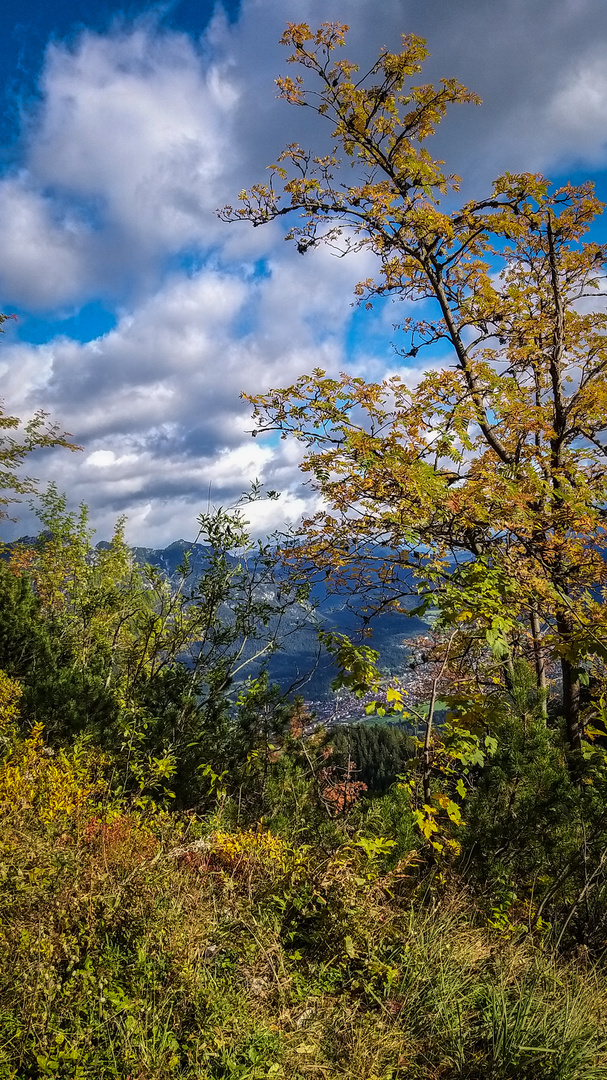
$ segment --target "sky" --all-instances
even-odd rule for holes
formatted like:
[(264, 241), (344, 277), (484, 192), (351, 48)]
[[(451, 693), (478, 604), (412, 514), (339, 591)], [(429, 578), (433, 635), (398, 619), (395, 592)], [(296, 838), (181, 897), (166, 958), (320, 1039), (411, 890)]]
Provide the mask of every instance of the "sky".
[[(424, 79), (454, 76), (482, 96), (483, 106), (459, 108), (445, 120), (431, 149), (463, 178), (463, 197), (481, 196), (502, 171), (541, 171), (555, 181), (594, 179), (599, 196), (607, 199), (607, 5), (604, 0), (262, 0), (188, 0), (120, 5), (102, 0), (5, 0), (0, 65), (0, 238), (0, 311), (16, 314), (0, 344), (0, 394), (7, 412), (24, 418), (43, 408), (84, 448), (75, 455), (59, 449), (32, 459), (29, 469), (43, 484), (54, 480), (73, 506), (86, 502), (100, 539), (109, 536), (117, 516), (126, 515), (129, 541), (155, 547), (196, 535), (196, 517), (210, 505), (229, 505), (256, 478), (282, 495), (247, 509), (254, 530), (261, 533), (298, 519), (314, 499), (298, 473), (298, 448), (288, 441), (251, 439), (250, 409), (239, 396), (285, 385), (316, 367), (378, 378), (404, 364), (392, 350), (392, 325), (403, 313), (386, 304), (366, 313), (352, 306), (354, 283), (374, 272), (370, 254), (340, 260), (322, 248), (301, 256), (285, 240), (281, 222), (258, 228), (219, 221), (215, 208), (236, 201), (239, 190), (265, 178), (265, 169), (289, 141), (316, 148), (321, 142), (319, 119), (276, 98), (275, 78), (286, 71), (286, 52), (278, 43), (287, 21), (349, 23), (347, 56), (370, 65), (382, 45), (395, 52), (405, 31), (425, 35), (431, 52)], [(22, 504), (18, 522), (3, 529), (5, 539), (37, 530), (31, 512)], [(414, 368), (405, 373), (412, 383), (421, 373)]]

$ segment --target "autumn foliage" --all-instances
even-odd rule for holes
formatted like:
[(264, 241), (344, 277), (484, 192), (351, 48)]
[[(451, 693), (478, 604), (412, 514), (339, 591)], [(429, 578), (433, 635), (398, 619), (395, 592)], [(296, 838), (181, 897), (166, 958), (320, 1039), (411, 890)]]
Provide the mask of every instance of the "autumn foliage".
[[(425, 146), (450, 106), (479, 100), (452, 78), (434, 86), (417, 80), (427, 53), (423, 40), (404, 35), (401, 53), (383, 51), (368, 73), (341, 57), (347, 26), (326, 23), (315, 33), (304, 23), (289, 25), (283, 41), (293, 50), (288, 60), (306, 74), (277, 80), (280, 94), (293, 105), (310, 107), (328, 121), (342, 156), (317, 157), (290, 143), (271, 170), (271, 180), (242, 193), (240, 207), (224, 209), (225, 218), (261, 224), (284, 215), (295, 215), (288, 234), (302, 252), (324, 243), (343, 254), (368, 249), (377, 257), (378, 276), (360, 282), (355, 293), (368, 306), (384, 295), (406, 301), (399, 345), (404, 371), (376, 384), (347, 374), (334, 378), (319, 369), (287, 386), (251, 398), (259, 432), (274, 431), (303, 443), (303, 472), (323, 496), (323, 509), (305, 522), (287, 557), (297, 567), (320, 571), (344, 589), (365, 590), (370, 608), (403, 601), (407, 592), (440, 609), (443, 625), (460, 628), (452, 656), (470, 656), (468, 694), (508, 685), (516, 659), (525, 658), (535, 667), (537, 700), (545, 714), (548, 695), (559, 695), (571, 752), (580, 754), (586, 724), (596, 715), (596, 707), (582, 708), (582, 683), (602, 677), (607, 635), (603, 590), (607, 580), (604, 509), (607, 495), (607, 454), (602, 439), (607, 426), (607, 319), (600, 300), (607, 248), (586, 236), (602, 207), (589, 183), (555, 188), (539, 174), (503, 174), (485, 195), (454, 207), (459, 181)], [(406, 368), (410, 360), (427, 351), (428, 369), (414, 380)], [(549, 687), (548, 668), (555, 660), (560, 666), (560, 686)], [(450, 352), (446, 363), (432, 357), (438, 346)], [(424, 318), (415, 317), (413, 301), (422, 303)]]
[[(5, 548), (0, 563), (0, 1078), (35, 1077), (258, 1080), (315, 1077), (385, 1080), (596, 1080), (607, 1075), (605, 964), (607, 931), (607, 576), (604, 539), (607, 474), (607, 325), (600, 301), (606, 249), (587, 238), (601, 207), (588, 184), (554, 189), (541, 176), (505, 174), (486, 195), (456, 207), (457, 181), (426, 146), (451, 105), (479, 100), (453, 78), (433, 86), (420, 79), (427, 46), (413, 35), (362, 74), (343, 55), (347, 26), (292, 23), (283, 37), (297, 74), (277, 80), (281, 97), (328, 120), (341, 155), (315, 156), (290, 143), (264, 183), (253, 187), (224, 217), (259, 224), (291, 214), (289, 237), (303, 254), (323, 242), (343, 254), (367, 247), (377, 258), (377, 274), (356, 289), (363, 305), (391, 296), (404, 301), (399, 342), (403, 371), (378, 383), (318, 370), (252, 399), (258, 429), (300, 441), (304, 475), (322, 496), (322, 509), (277, 548), (251, 541), (239, 508), (200, 515), (203, 564), (195, 576), (189, 553), (172, 577), (137, 562), (118, 523), (110, 543), (94, 546), (85, 506), (75, 511), (53, 485), (38, 499), (43, 535)], [(357, 641), (318, 619), (319, 645), (334, 663), (339, 704), (332, 729), (318, 722), (313, 705), (271, 684), (266, 661), (314, 613), (310, 585), (318, 577), (341, 596), (356, 593), (367, 623), (386, 608), (426, 616), (426, 629), (403, 650), (400, 677), (388, 677), (367, 633)], [(19, 471), (32, 451), (70, 442), (39, 413), (28, 425), (0, 413), (0, 509), (37, 486)], [(363, 723), (343, 723), (353, 702)], [(425, 371), (407, 366), (427, 349)]]

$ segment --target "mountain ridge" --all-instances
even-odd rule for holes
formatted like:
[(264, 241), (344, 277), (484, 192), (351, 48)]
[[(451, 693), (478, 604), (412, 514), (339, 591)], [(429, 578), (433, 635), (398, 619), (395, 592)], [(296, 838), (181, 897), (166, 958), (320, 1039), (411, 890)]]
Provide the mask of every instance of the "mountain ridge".
[[(313, 591), (314, 608), (316, 625), (298, 628), (296, 632), (289, 634), (287, 647), (272, 654), (267, 660), (268, 673), (271, 679), (285, 689), (310, 675), (300, 688), (304, 696), (317, 704), (331, 701), (330, 684), (336, 673), (336, 669), (330, 657), (318, 654), (318, 624), (329, 630), (355, 636), (362, 626), (362, 599), (328, 593), (317, 585)], [(385, 675), (394, 677), (404, 673), (406, 666), (406, 641), (427, 629), (427, 624), (417, 616), (408, 616), (389, 610), (373, 618), (371, 628), (371, 637), (365, 642), (378, 651), (380, 668)], [(159, 549), (138, 544), (130, 547), (138, 565), (149, 565), (175, 580), (187, 553), (192, 583), (195, 587), (213, 550), (209, 546), (180, 538)], [(19, 545), (33, 545), (44, 533), (36, 537), (24, 536), (4, 546), (8, 550)], [(110, 545), (108, 541), (100, 540), (95, 546), (95, 550), (106, 550)], [(241, 560), (228, 554), (228, 561), (234, 565)]]

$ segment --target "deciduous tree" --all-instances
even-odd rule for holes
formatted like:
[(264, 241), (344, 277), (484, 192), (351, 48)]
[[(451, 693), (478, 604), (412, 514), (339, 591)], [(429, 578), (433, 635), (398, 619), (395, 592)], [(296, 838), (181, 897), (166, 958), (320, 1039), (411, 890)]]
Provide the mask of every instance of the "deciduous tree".
[[(302, 75), (278, 79), (280, 96), (296, 106), (311, 108), (332, 125), (332, 139), (341, 152), (315, 156), (290, 143), (271, 169), (269, 182), (241, 192), (239, 208), (224, 207), (223, 217), (259, 225), (285, 215), (296, 215), (287, 237), (303, 252), (324, 243), (340, 254), (368, 249), (377, 257), (378, 275), (357, 285), (358, 299), (369, 306), (379, 297), (392, 296), (406, 303), (400, 351), (404, 361), (429, 348), (429, 368), (414, 388), (408, 370), (375, 384), (347, 374), (332, 379), (319, 369), (290, 386), (252, 398), (259, 431), (276, 430), (301, 441), (305, 449), (302, 468), (323, 495), (324, 509), (304, 522), (294, 557), (329, 574), (336, 584), (375, 591), (377, 603), (392, 602), (413, 582), (442, 609), (443, 619), (469, 631), (465, 649), (475, 637), (494, 658), (483, 674), (486, 683), (507, 681), (517, 652), (535, 665), (539, 699), (545, 698), (547, 657), (557, 658), (562, 671), (562, 708), (571, 749), (580, 750), (584, 725), (579, 688), (593, 659), (606, 657), (607, 617), (601, 594), (607, 578), (604, 550), (607, 462), (604, 434), (607, 427), (607, 318), (599, 298), (607, 248), (584, 237), (602, 208), (589, 183), (554, 188), (539, 174), (502, 175), (485, 196), (455, 207), (459, 181), (425, 146), (450, 105), (479, 100), (452, 78), (433, 85), (417, 80), (427, 53), (423, 39), (405, 35), (400, 53), (383, 52), (365, 75), (341, 54), (347, 26), (327, 22), (315, 33), (305, 24), (289, 24), (282, 41), (293, 50), (289, 60), (316, 80), (309, 90)], [(415, 301), (423, 317), (413, 317)]]
[[(193, 802), (208, 790), (207, 776), (200, 766), (236, 767), (260, 746), (266, 754), (275, 732), (288, 722), (290, 712), (283, 695), (265, 676), (268, 658), (300, 630), (307, 614), (296, 601), (302, 596), (285, 581), (271, 545), (251, 540), (241, 508), (217, 508), (200, 516), (198, 538), (172, 577), (136, 560), (123, 535), (124, 521), (117, 522), (111, 542), (94, 546), (86, 505), (70, 512), (66, 499), (53, 484), (39, 498), (38, 516), (45, 529), (37, 540), (12, 545), (0, 567), (0, 669), (24, 682), (23, 724), (42, 723), (51, 742), (63, 743), (83, 733), (104, 747), (126, 787), (150, 787), (169, 778), (183, 801)], [(191, 563), (198, 549), (198, 567)]]
[[(36, 489), (36, 479), (25, 475), (22, 470), (22, 465), (31, 453), (39, 449), (61, 446), (73, 451), (81, 448), (73, 444), (69, 433), (61, 431), (59, 425), (48, 422), (46, 412), (40, 410), (28, 421), (24, 423), (17, 417), (5, 413), (0, 401), (0, 520), (8, 517), (7, 508), (11, 503), (18, 502), (21, 495), (34, 493)], [(0, 334), (3, 323), (15, 316), (8, 316), (0, 313)]]

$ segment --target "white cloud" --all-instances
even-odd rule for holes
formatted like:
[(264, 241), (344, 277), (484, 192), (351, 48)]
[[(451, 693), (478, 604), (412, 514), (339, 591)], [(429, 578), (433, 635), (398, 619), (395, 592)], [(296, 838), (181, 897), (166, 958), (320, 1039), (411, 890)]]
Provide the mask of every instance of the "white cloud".
[[(14, 343), (3, 348), (5, 392), (13, 410), (24, 416), (43, 406), (85, 447), (85, 454), (68, 457), (63, 450), (45, 456), (37, 472), (42, 480), (57, 478), (75, 503), (82, 500), (91, 506), (95, 520), (107, 521), (109, 513), (129, 512), (131, 537), (148, 543), (138, 530), (150, 522), (146, 507), (171, 504), (164, 518), (164, 539), (169, 542), (177, 514), (193, 522), (209, 496), (224, 504), (239, 496), (256, 477), (285, 492), (284, 500), (253, 512), (256, 522), (279, 524), (286, 510), (299, 512), (310, 494), (301, 492), (297, 450), (288, 443), (251, 439), (250, 407), (239, 399), (241, 391), (258, 392), (296, 378), (300, 372), (321, 365), (334, 372), (344, 363), (343, 338), (351, 311), (343, 293), (350, 293), (358, 268), (321, 251), (302, 259), (285, 248), (264, 277), (254, 280), (204, 269), (189, 278), (179, 273), (122, 319), (111, 333), (84, 344), (62, 336), (43, 346)], [(301, 280), (292, 267), (295, 259), (306, 264)], [(330, 322), (331, 332), (318, 334)]]
[(163, 261), (185, 249), (204, 250), (225, 232), (214, 211), (232, 187), (221, 180), (233, 167), (239, 151), (231, 131), (231, 118), (238, 104), (238, 92), (230, 78), (228, 67), (184, 34), (160, 33), (150, 19), (133, 28), (101, 35), (85, 31), (71, 46), (55, 43), (49, 46), (41, 85), (42, 99), (26, 126), (19, 172), (0, 180), (0, 226), (3, 238), (2, 287), (13, 303), (46, 310), (64, 303), (77, 303), (100, 294), (119, 299), (126, 288), (138, 296), (156, 287)]
[(216, 64), (205, 62), (193, 42), (183, 34), (159, 34), (144, 25), (135, 30), (106, 36), (84, 33), (73, 50), (56, 44), (49, 47), (43, 85), (45, 104), (32, 139), (29, 166), (34, 179), (81, 199), (90, 200), (105, 225), (116, 228), (144, 250), (171, 249), (205, 239), (202, 214), (215, 206), (216, 182), (230, 160), (229, 118), (237, 102), (237, 92)]
[[(285, 68), (285, 52), (276, 44), (286, 21), (283, 0), (243, 0), (239, 19), (230, 27), (219, 13), (199, 43), (183, 33), (161, 30), (151, 16), (130, 27), (117, 26), (104, 35), (85, 31), (69, 45), (57, 41), (48, 47), (40, 98), (24, 130), (19, 171), (0, 181), (0, 224), (4, 244), (0, 283), (11, 302), (44, 309), (101, 295), (118, 300), (156, 290), (164, 264), (183, 250), (209, 251), (226, 260), (256, 259), (275, 245), (281, 230), (228, 229), (215, 218), (215, 206), (234, 200), (242, 185), (265, 178), (264, 168), (289, 140), (318, 145), (329, 133), (312, 114), (277, 101), (273, 78)], [(305, 0), (296, 15), (316, 24), (324, 19), (343, 19), (351, 24), (348, 51), (369, 63), (381, 45), (397, 49), (404, 29), (427, 35), (432, 53), (428, 76), (456, 75), (483, 94), (485, 106), (454, 111), (439, 132), (437, 147), (474, 188), (484, 189), (497, 170), (555, 166), (567, 159), (603, 161), (607, 88), (603, 67), (603, 43), (607, 37), (607, 8), (602, 0), (540, 0), (530, 8), (520, 0), (481, 6), (469, 0), (437, 9), (411, 0), (385, 0), (380, 9), (370, 0)]]
[[(285, 493), (280, 502), (255, 504), (250, 513), (256, 527), (272, 526), (312, 505), (310, 490), (300, 488), (298, 445), (249, 440), (249, 410), (238, 395), (288, 384), (302, 372), (319, 366), (334, 372), (348, 363), (376, 379), (397, 366), (390, 346), (391, 324), (403, 312), (381, 307), (369, 318), (364, 338), (347, 343), (354, 281), (374, 272), (370, 254), (339, 260), (322, 248), (302, 258), (283, 242), (279, 224), (259, 229), (218, 222), (214, 207), (235, 200), (241, 187), (266, 178), (265, 167), (289, 140), (315, 146), (329, 135), (312, 114), (275, 101), (274, 77), (285, 69), (285, 52), (277, 44), (287, 15), (282, 0), (243, 0), (238, 20), (229, 26), (219, 13), (201, 41), (161, 29), (151, 18), (101, 35), (86, 31), (71, 44), (49, 45), (39, 103), (28, 118), (20, 145), (21, 157), (0, 181), (0, 234), (4, 242), (0, 282), (7, 303), (53, 313), (93, 298), (112, 299), (119, 315), (115, 330), (86, 344), (63, 337), (42, 346), (12, 343), (0, 352), (4, 394), (11, 411), (24, 415), (44, 406), (86, 447), (83, 455), (50, 454), (40, 459), (41, 478), (57, 478), (72, 500), (89, 502), (102, 534), (118, 512), (128, 511), (132, 538), (150, 544), (193, 533), (196, 515), (209, 495), (225, 503), (257, 475)], [(568, 162), (603, 163), (607, 133), (607, 78), (603, 69), (603, 43), (607, 38), (607, 6), (603, 0), (507, 0), (498, 6), (467, 0), (437, 6), (401, 0), (302, 0), (292, 17), (316, 24), (328, 18), (352, 23), (348, 53), (372, 61), (381, 45), (398, 49), (402, 30), (427, 34), (432, 54), (427, 77), (456, 76), (485, 97), (483, 109), (455, 110), (439, 134), (436, 150), (480, 192), (499, 170), (564, 166)], [(181, 268), (186, 251), (197, 269), (188, 274)], [(411, 384), (422, 370), (408, 370)]]
[(0, 235), (2, 239), (2, 262), (0, 266), (0, 287), (22, 306), (53, 308), (88, 290), (89, 281), (88, 252), (90, 240), (87, 230), (74, 214), (67, 212), (54, 217), (52, 204), (32, 187), (26, 176), (12, 176), (0, 182)]
[(548, 127), (559, 134), (557, 154), (562, 161), (578, 158), (588, 164), (601, 166), (607, 162), (607, 79), (606, 56), (604, 48), (598, 55), (594, 51), (575, 63), (572, 70), (568, 71), (562, 87), (557, 90), (547, 108)]

